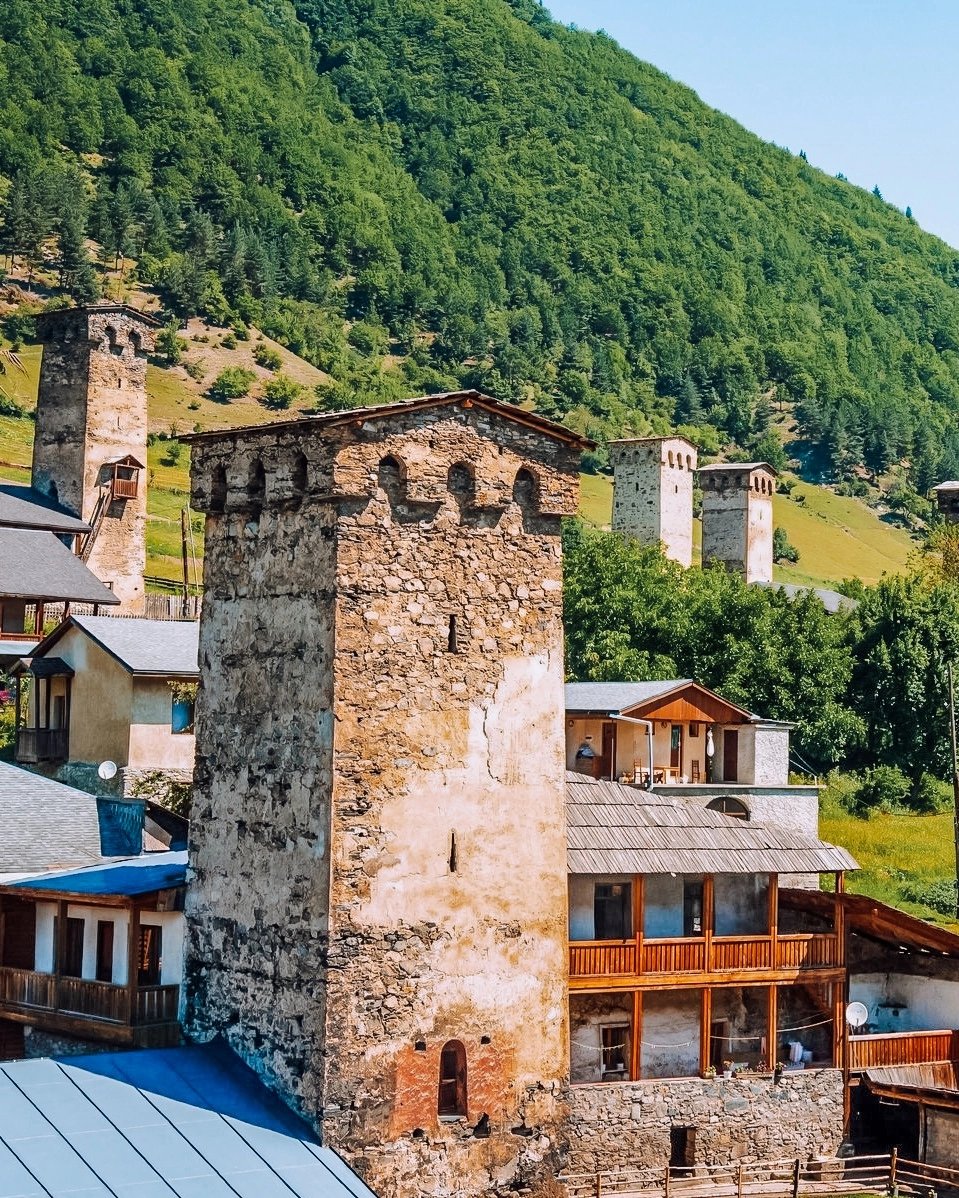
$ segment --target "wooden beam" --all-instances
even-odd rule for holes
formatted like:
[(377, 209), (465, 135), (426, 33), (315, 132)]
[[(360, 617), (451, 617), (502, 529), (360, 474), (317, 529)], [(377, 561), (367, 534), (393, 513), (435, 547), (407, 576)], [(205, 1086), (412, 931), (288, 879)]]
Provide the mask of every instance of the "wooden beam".
[(714, 964), (713, 959), (712, 941), (714, 924), (714, 912), (715, 902), (714, 879), (712, 875), (705, 875), (703, 889), (703, 930), (705, 942), (705, 953), (706, 971), (711, 972)]
[(633, 914), (634, 924), (633, 930), (636, 941), (636, 962), (637, 972), (642, 972), (643, 937), (645, 897), (644, 875), (634, 875), (634, 910)]
[(767, 1063), (771, 1071), (775, 1067), (778, 1057), (778, 988), (775, 984), (768, 987), (767, 1004)]
[(701, 1026), (700, 1049), (700, 1074), (702, 1075), (710, 1064), (712, 1044), (711, 1037), (712, 1009), (712, 988), (706, 986), (701, 993)]
[(133, 902), (130, 906), (129, 913), (128, 936), (128, 968), (127, 987), (129, 1007), (129, 1022), (132, 1027), (136, 1022), (136, 1001), (138, 982), (138, 970), (140, 930), (140, 923), (139, 918), (140, 910), (137, 903)]
[(632, 1021), (630, 1045), (630, 1081), (640, 1081), (641, 1067), (642, 1014), (642, 994), (641, 990), (634, 990), (632, 997)]

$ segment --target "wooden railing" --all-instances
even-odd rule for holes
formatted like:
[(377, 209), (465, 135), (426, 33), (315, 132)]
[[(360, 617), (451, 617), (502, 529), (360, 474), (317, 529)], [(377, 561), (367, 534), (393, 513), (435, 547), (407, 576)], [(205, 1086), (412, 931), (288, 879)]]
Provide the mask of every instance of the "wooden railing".
[(138, 494), (138, 478), (127, 479), (116, 477), (112, 479), (112, 499), (125, 498), (130, 498), (135, 499)]
[(127, 986), (8, 967), (0, 967), (0, 1008), (14, 1008), (21, 1011), (53, 1012), (84, 1017), (126, 1026), (173, 1022), (177, 1019), (179, 1000), (179, 985), (140, 986), (134, 991), (135, 1003), (131, 1011), (130, 990)]
[(16, 751), (16, 761), (24, 763), (35, 763), (45, 761), (65, 761), (68, 757), (68, 747), (69, 735), (67, 729), (22, 728), (17, 732)]
[(747, 971), (817, 969), (842, 965), (841, 941), (835, 934), (803, 934), (779, 936), (676, 937), (619, 941), (575, 941), (569, 943), (569, 970), (572, 978), (674, 974), (728, 973)]
[(898, 1066), (959, 1060), (959, 1031), (949, 1030), (934, 1030), (898, 1033), (876, 1034), (848, 1037), (848, 1068), (853, 1071), (886, 1066)]

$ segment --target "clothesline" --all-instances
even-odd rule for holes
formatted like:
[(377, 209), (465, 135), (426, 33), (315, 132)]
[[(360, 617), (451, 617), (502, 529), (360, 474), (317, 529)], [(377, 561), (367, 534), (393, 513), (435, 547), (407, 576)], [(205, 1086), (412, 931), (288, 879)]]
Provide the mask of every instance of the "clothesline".
[[(640, 1039), (641, 1047), (662, 1049), (685, 1048), (699, 1043), (699, 1036), (682, 1042), (659, 1043)], [(741, 1041), (767, 1041), (767, 1035), (725, 1035), (711, 1034), (710, 1040), (727, 1042), (731, 1045)], [(600, 1053), (622, 1050), (628, 1048), (628, 1042), (599, 1046), (572, 1039), (573, 1044), (577, 1047)], [(833, 1023), (834, 1018), (830, 1017), (819, 1021), (778, 1029), (780, 1034), (803, 1031)]]

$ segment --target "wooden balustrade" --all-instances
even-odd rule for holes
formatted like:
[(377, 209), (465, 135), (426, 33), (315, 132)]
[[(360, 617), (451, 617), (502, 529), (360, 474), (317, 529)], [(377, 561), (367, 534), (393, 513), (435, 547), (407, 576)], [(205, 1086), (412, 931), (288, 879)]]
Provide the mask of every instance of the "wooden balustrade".
[(840, 938), (834, 934), (802, 934), (778, 936), (675, 937), (624, 941), (577, 941), (569, 944), (570, 977), (577, 978), (671, 974), (736, 973), (749, 971), (836, 968), (843, 962)]
[(699, 938), (669, 938), (665, 939), (646, 940), (642, 941), (642, 952), (641, 973), (680, 973), (701, 972), (706, 969), (706, 941)]
[(9, 967), (0, 967), (0, 1008), (65, 1014), (126, 1026), (176, 1022), (178, 1016), (179, 985), (142, 986), (135, 990), (135, 1003), (131, 1010), (131, 993), (127, 986)]
[(67, 729), (29, 728), (19, 728), (16, 738), (16, 760), (22, 763), (35, 763), (45, 761), (65, 761), (69, 755), (69, 734)]
[(853, 1071), (886, 1066), (911, 1065), (959, 1060), (959, 1031), (949, 1030), (934, 1030), (897, 1033), (875, 1034), (860, 1036), (850, 1036), (848, 1042), (848, 1068)]

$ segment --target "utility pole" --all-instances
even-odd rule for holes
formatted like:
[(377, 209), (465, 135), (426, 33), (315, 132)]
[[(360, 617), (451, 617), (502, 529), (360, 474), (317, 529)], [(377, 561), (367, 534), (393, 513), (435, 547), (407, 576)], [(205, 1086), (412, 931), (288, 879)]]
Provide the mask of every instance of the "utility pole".
[[(182, 609), (183, 617), (187, 618), (189, 611), (189, 560), (187, 540), (188, 531), (187, 524), (187, 510), (184, 506), (181, 510), (181, 534), (183, 589), (183, 600)], [(956, 845), (959, 846), (959, 838)], [(956, 818), (959, 820), (959, 813)], [(959, 822), (956, 827), (959, 828)], [(959, 836), (959, 830), (956, 835)]]
[(957, 755), (957, 740), (954, 689), (953, 667), (951, 661), (948, 666), (950, 731), (952, 760), (952, 776), (954, 799), (954, 838), (956, 861), (956, 917), (959, 921), (959, 755)]

